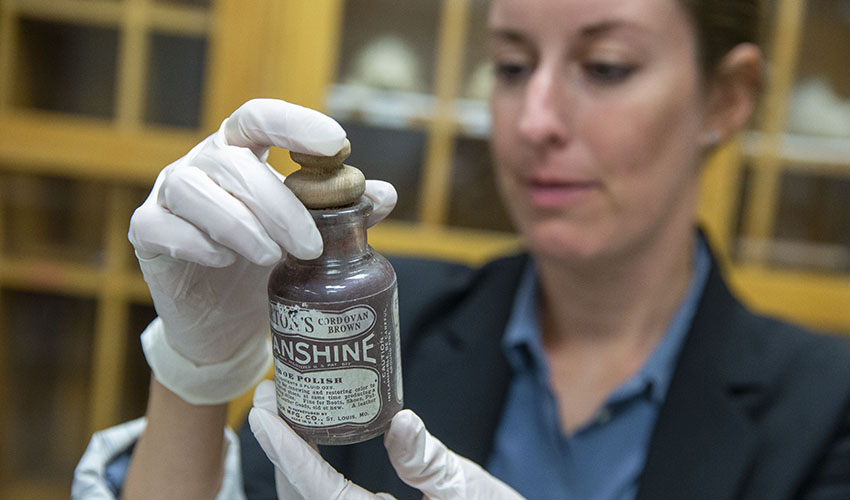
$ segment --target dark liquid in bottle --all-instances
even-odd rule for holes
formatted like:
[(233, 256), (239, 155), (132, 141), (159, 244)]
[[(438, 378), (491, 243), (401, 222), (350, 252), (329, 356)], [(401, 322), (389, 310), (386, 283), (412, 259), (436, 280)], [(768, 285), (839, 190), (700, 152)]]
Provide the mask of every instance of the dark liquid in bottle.
[(274, 357), (274, 367), (278, 412), (296, 432), (309, 442), (328, 445), (357, 443), (384, 433), (394, 414), (402, 408), (402, 395), (396, 283), (395, 272), (387, 260), (367, 245), (365, 220), (371, 209), (371, 201), (362, 197), (356, 205), (339, 209), (311, 210), (324, 242), (324, 252), (318, 259), (306, 261), (289, 256), (273, 270), (269, 283), (270, 312)]

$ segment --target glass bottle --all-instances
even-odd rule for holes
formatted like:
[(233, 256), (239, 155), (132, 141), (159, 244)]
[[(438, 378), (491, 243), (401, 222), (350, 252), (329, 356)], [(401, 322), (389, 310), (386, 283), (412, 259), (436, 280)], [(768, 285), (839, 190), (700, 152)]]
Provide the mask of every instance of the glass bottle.
[[(304, 197), (324, 242), (323, 254), (315, 260), (302, 260), (289, 255), (272, 271), (268, 285), (274, 358), (274, 370), (278, 412), (299, 435), (311, 443), (326, 445), (353, 444), (385, 433), (393, 416), (403, 405), (401, 376), (396, 275), (388, 261), (367, 244), (366, 220), (372, 209), (372, 201), (362, 196), (340, 207), (316, 208), (324, 202), (309, 199), (309, 194)], [(289, 187), (301, 198), (303, 189), (294, 184)]]

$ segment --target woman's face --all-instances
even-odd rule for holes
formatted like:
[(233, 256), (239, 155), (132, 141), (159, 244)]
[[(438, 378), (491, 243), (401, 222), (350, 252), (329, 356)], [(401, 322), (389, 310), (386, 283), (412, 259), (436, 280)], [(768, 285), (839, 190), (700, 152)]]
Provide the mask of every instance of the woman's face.
[(697, 63), (695, 37), (687, 14), (676, 0), (493, 0), (490, 15), (490, 49), (496, 74), (491, 103), (493, 121), (492, 136), (498, 181), (508, 209), (531, 251), (540, 256), (564, 259), (588, 259), (636, 250), (640, 244), (691, 231), (695, 211), (698, 171), (704, 127), (705, 96)]

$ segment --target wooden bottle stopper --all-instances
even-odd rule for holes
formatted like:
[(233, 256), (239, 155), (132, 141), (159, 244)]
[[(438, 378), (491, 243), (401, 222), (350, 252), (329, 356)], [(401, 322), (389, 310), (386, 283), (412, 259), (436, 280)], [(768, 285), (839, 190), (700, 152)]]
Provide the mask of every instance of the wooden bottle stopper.
[(342, 162), (350, 155), (351, 148), (350, 143), (347, 138), (342, 148), (335, 156), (316, 156), (302, 153), (290, 152), (290, 157), (302, 167), (288, 176), (285, 180), (285, 184), (308, 209), (323, 209), (341, 207), (356, 203), (365, 191), (365, 176), (357, 169)]

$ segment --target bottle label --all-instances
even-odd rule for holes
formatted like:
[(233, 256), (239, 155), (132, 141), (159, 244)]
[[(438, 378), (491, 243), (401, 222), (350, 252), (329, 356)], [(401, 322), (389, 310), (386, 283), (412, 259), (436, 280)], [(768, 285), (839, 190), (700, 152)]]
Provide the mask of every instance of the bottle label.
[(389, 288), (374, 295), (353, 301), (316, 303), (290, 301), (280, 297), (270, 298), (270, 310), (277, 403), (279, 413), (292, 424), (312, 428), (326, 428), (349, 424), (367, 424), (378, 417), (386, 401), (402, 400), (399, 364), (399, 340), (397, 290), (394, 282)]

